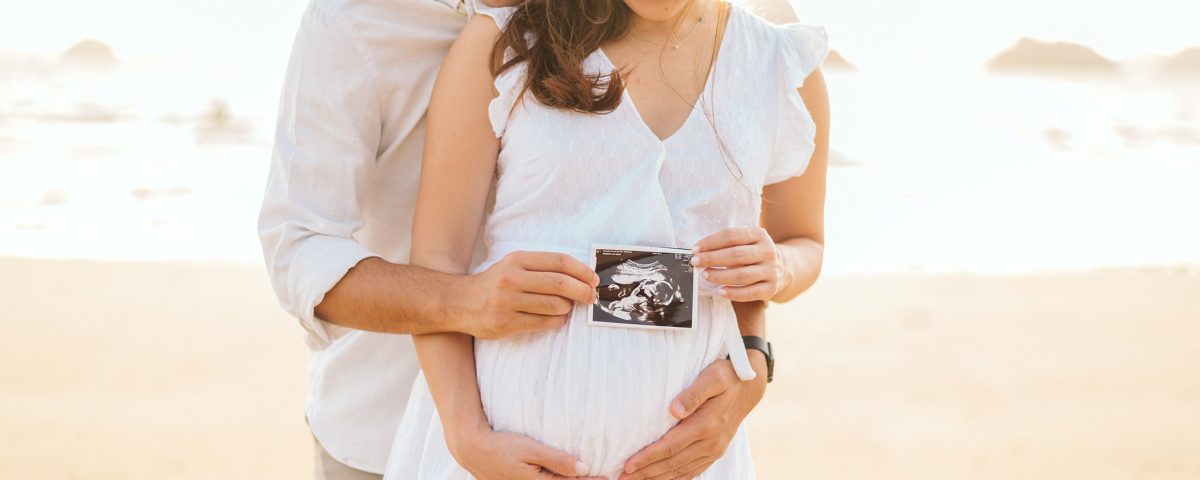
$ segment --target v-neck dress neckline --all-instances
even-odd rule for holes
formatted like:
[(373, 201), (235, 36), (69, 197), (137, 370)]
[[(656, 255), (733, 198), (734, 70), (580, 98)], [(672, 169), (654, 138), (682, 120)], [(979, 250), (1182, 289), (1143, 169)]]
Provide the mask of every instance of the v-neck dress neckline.
[[(738, 8), (729, 8), (717, 47), (716, 56), (709, 67), (702, 87), (684, 120), (667, 137), (660, 137), (649, 124), (636, 105), (628, 85), (623, 86), (621, 103), (617, 106), (617, 110), (626, 109), (632, 118), (631, 120), (639, 130), (661, 145), (666, 145), (676, 138), (692, 123), (697, 111), (703, 109), (702, 105), (706, 98), (710, 98), (714, 95), (712, 91), (717, 69), (726, 57), (729, 44), (730, 30), (734, 25), (734, 15), (738, 13)], [(595, 54), (602, 59), (610, 73), (619, 69), (601, 46), (596, 50)]]

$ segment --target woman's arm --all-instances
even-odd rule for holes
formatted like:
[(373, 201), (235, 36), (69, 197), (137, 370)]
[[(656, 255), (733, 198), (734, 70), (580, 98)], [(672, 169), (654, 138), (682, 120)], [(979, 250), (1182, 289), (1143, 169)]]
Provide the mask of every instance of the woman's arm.
[(816, 69), (808, 77), (799, 92), (816, 125), (815, 147), (806, 169), (802, 175), (764, 187), (761, 228), (747, 227), (723, 230), (700, 241), (696, 246), (695, 265), (700, 268), (721, 267), (704, 271), (705, 279), (722, 286), (717, 294), (735, 301), (772, 300), (778, 302), (788, 301), (809, 288), (816, 280), (822, 267), (824, 236), (824, 211), (828, 155), (830, 111), (825, 81), (821, 69)]
[[(485, 210), (488, 191), (493, 180), (499, 145), (491, 130), (488, 118), (484, 112), (493, 95), (487, 63), (479, 59), (476, 45), (485, 39), (487, 32), (478, 26), (480, 22), (471, 22), (451, 48), (437, 78), (428, 114), (426, 138), (418, 197), (414, 218), (411, 260), (413, 265), (454, 274), (466, 274)], [(450, 432), (469, 427), (485, 428), (488, 423), (481, 406), (475, 376), (472, 337), (461, 333), (413, 335), (415, 347), (452, 447), (454, 443)]]
[(782, 268), (782, 284), (771, 300), (785, 302), (797, 296), (812, 286), (820, 275), (823, 259), (824, 233), (824, 213), (828, 162), (830, 111), (825, 80), (821, 69), (816, 69), (806, 80), (799, 92), (816, 126), (814, 151), (803, 175), (764, 188), (761, 223), (778, 247), (778, 261)]
[[(489, 67), (492, 60), (492, 45), (500, 32), (494, 22), (483, 16), (473, 17), (450, 50), (436, 81), (428, 116), (425, 148), (414, 225), (411, 260), (414, 265), (449, 273), (467, 273), (485, 211), (486, 200), (493, 181), (499, 147), (487, 114), (489, 102), (496, 96)], [(574, 476), (578, 470), (577, 461), (568, 454), (545, 447), (523, 436), (492, 432), (482, 407), (476, 376), (472, 336), (460, 333), (438, 333), (412, 336), (418, 357), (441, 419), (449, 448), (461, 465), (479, 478), (550, 478), (542, 469), (550, 470), (564, 476)], [(524, 311), (566, 313), (572, 304), (563, 298), (532, 293), (519, 297), (528, 304)], [(535, 265), (521, 265), (531, 271), (521, 274), (528, 279), (540, 275), (561, 275)], [(549, 322), (541, 322), (541, 329), (561, 326), (561, 317), (556, 316)], [(589, 280), (595, 274), (580, 263), (574, 270), (583, 270)], [(512, 256), (505, 262), (520, 263), (528, 257)], [(581, 284), (582, 289), (591, 290), (592, 285)], [(547, 316), (528, 312), (529, 316)]]

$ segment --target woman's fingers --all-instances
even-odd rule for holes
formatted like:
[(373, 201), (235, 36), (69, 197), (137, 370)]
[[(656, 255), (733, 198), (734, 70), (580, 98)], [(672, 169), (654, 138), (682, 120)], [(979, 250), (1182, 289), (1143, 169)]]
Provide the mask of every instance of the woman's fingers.
[(730, 286), (740, 286), (751, 285), (761, 282), (773, 282), (777, 280), (773, 266), (766, 264), (757, 264), (748, 266), (735, 268), (713, 269), (706, 269), (702, 274), (705, 280), (717, 285)]
[[(520, 457), (527, 464), (539, 467), (549, 473), (555, 474), (551, 478), (565, 477), (570, 478), (577, 478), (587, 474), (587, 466), (573, 456), (565, 452), (547, 446), (527, 438), (522, 447), (524, 451)], [(540, 478), (545, 478), (543, 474)]]
[(730, 247), (699, 254), (694, 254), (692, 258), (692, 265), (697, 268), (720, 267), (734, 267), (755, 264), (770, 260), (773, 249), (757, 244)]
[(757, 243), (767, 236), (767, 232), (761, 227), (735, 227), (722, 230), (699, 241), (694, 250), (696, 253), (700, 253), (727, 248), (740, 245), (747, 245)]
[(722, 286), (716, 291), (716, 295), (735, 301), (744, 301), (766, 300), (778, 293), (781, 276), (778, 252), (770, 236), (764, 229), (755, 227), (725, 229), (697, 243), (697, 253), (693, 254), (692, 266), (704, 269), (703, 277), (711, 283)]
[(769, 299), (775, 295), (778, 291), (773, 291), (778, 285), (766, 282), (760, 282), (752, 285), (738, 287), (724, 286), (717, 289), (716, 294), (721, 297), (736, 302), (744, 302)]

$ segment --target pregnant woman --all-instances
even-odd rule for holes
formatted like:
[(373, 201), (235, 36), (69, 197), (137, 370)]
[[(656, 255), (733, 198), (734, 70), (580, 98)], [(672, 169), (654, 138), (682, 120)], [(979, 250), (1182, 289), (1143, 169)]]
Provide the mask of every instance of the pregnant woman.
[[(617, 479), (629, 458), (675, 425), (667, 404), (709, 364), (730, 355), (736, 364), (747, 355), (740, 345), (732, 301), (789, 300), (813, 284), (820, 268), (827, 147), (827, 106), (822, 76), (815, 72), (829, 50), (823, 28), (800, 24), (775, 26), (738, 6), (717, 0), (529, 0), (512, 9), (480, 9), (451, 50), (439, 74), (430, 111), (412, 246), (412, 263), (454, 273), (467, 273), (478, 234), (488, 247), (479, 271), (517, 251), (559, 251), (590, 265), (591, 244), (637, 245), (694, 249), (704, 286), (690, 330), (659, 330), (589, 326), (586, 305), (575, 304), (563, 325), (495, 340), (445, 334), (414, 336), (422, 368), (389, 460), (388, 479), (555, 478), (530, 459), (506, 459), (529, 463), (520, 473), (459, 458), (457, 446), (483, 431), (520, 435), (576, 456), (581, 474)], [(754, 478), (748, 439), (741, 428), (722, 457), (697, 464), (678, 476), (712, 479)], [(494, 181), (496, 199), (489, 214), (487, 204)], [(531, 303), (556, 300), (531, 296)]]

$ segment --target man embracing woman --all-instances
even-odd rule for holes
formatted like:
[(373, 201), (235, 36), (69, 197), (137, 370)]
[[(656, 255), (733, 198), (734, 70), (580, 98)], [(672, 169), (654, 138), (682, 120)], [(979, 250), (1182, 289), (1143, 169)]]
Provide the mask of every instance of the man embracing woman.
[[(300, 29), (285, 86), (275, 153), (259, 228), (274, 286), (284, 307), (299, 317), (313, 349), (308, 418), (318, 446), (318, 478), (385, 478), (400, 479), (675, 478), (754, 479), (749, 440), (740, 422), (763, 395), (773, 354), (765, 338), (764, 304), (791, 300), (814, 283), (821, 268), (829, 112), (820, 64), (829, 50), (824, 28), (797, 23), (775, 24), (727, 0), (530, 0), (505, 7), (451, 0), (355, 1), (314, 0)], [(625, 328), (588, 321), (602, 290), (594, 256), (596, 244), (673, 249), (697, 279), (690, 328)], [(791, 8), (775, 5), (774, 15), (787, 20)]]

